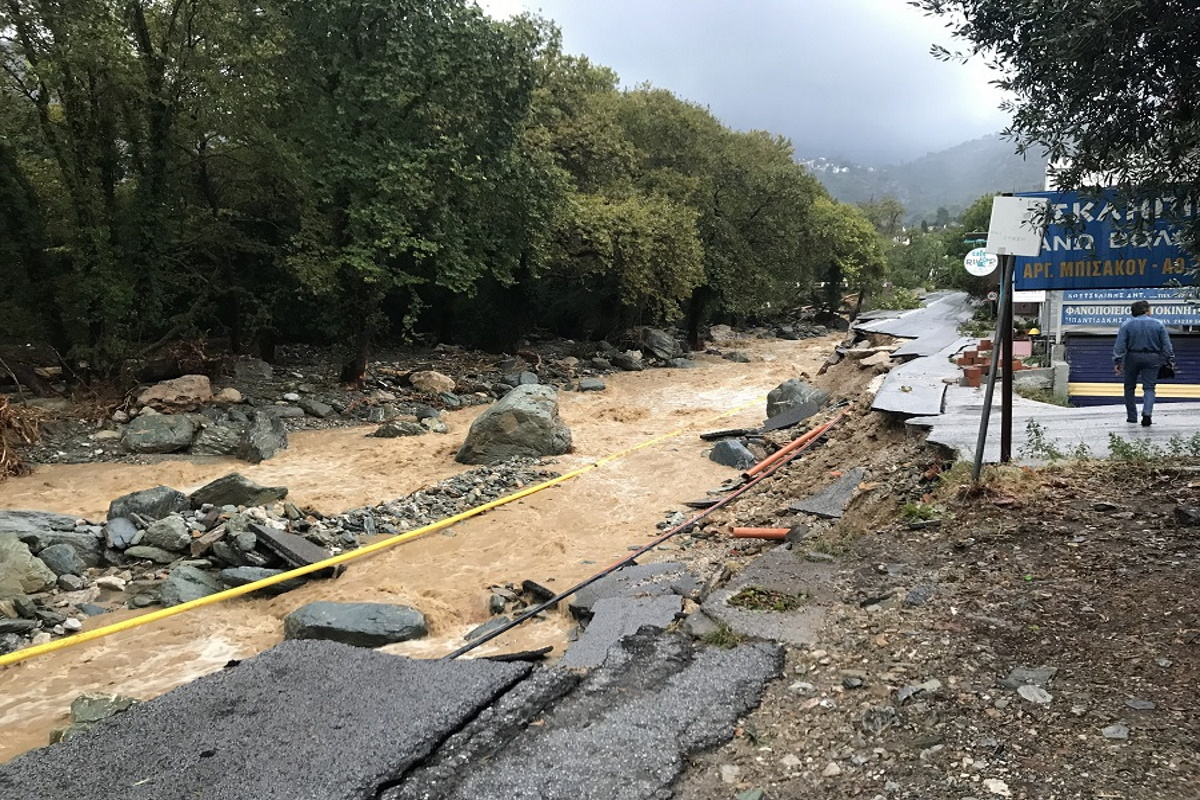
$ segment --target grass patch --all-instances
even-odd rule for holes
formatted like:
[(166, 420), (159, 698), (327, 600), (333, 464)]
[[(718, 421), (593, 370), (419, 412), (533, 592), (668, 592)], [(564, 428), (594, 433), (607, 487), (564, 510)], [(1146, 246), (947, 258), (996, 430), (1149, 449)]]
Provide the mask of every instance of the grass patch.
[(1032, 387), (1016, 385), (1013, 390), (1021, 397), (1034, 401), (1062, 407), (1072, 407), (1065, 396), (1057, 396), (1049, 389), (1042, 387)]
[(741, 644), (745, 641), (744, 637), (733, 630), (726, 624), (722, 622), (716, 622), (716, 629), (699, 638), (703, 643), (723, 649), (731, 649)]
[(769, 590), (757, 587), (747, 587), (734, 594), (728, 601), (728, 605), (749, 610), (783, 612), (793, 610), (806, 604), (808, 598), (805, 593), (791, 594)]

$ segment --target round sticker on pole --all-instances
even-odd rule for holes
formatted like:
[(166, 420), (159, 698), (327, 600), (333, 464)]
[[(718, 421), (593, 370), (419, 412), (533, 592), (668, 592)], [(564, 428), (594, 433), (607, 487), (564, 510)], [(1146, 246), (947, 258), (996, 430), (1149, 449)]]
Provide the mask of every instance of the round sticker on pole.
[(984, 248), (975, 248), (968, 253), (964, 259), (964, 266), (971, 275), (982, 277), (991, 274), (997, 268), (999, 261), (998, 255), (987, 253)]

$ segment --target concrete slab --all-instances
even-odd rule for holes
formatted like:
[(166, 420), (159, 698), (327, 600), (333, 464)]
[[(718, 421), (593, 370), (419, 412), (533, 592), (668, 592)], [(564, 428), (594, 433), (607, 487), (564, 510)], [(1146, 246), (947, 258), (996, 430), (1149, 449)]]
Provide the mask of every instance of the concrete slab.
[(788, 508), (793, 511), (807, 513), (826, 518), (836, 519), (842, 517), (846, 508), (857, 492), (857, 487), (867, 476), (866, 469), (856, 467), (848, 471), (823, 490), (809, 497), (791, 503)]
[[(490, 760), (458, 773), (459, 785), (432, 795), (448, 800), (498, 798), (509, 800), (580, 800), (584, 798), (623, 800), (670, 797), (670, 788), (693, 754), (730, 739), (737, 719), (759, 703), (767, 682), (781, 674), (783, 659), (781, 648), (762, 642), (726, 650), (711, 648), (695, 651), (689, 637), (681, 634), (633, 636), (612, 650), (604, 665), (587, 676), (582, 684)], [(384, 800), (423, 795), (385, 795)]]
[[(780, 642), (797, 646), (815, 644), (826, 614), (826, 607), (821, 603), (831, 590), (833, 570), (830, 565), (806, 563), (793, 551), (780, 547), (766, 553), (748, 566), (735, 580), (706, 599), (701, 608), (705, 614), (743, 636)], [(811, 600), (807, 605), (789, 612), (754, 611), (728, 605), (729, 598), (746, 587), (754, 587), (791, 594), (806, 593)]]
[(0, 767), (0, 797), (54, 800), (357, 800), (376, 798), (377, 787), (404, 772), (531, 670), (530, 665), (471, 661), (421, 661), (328, 642), (288, 641), (235, 667), (205, 677), (131, 709), (62, 744), (32, 752)]
[[(1044, 463), (1047, 459), (1029, 447), (1029, 420), (1035, 421), (1043, 440), (1065, 455), (1085, 446), (1092, 457), (1103, 458), (1109, 457), (1109, 435), (1114, 434), (1131, 443), (1145, 442), (1166, 450), (1173, 436), (1189, 438), (1197, 432), (1196, 420), (1200, 418), (1200, 403), (1170, 403), (1157, 406), (1154, 413), (1154, 424), (1147, 428), (1125, 422), (1124, 405), (1070, 408), (1035, 402), (1015, 395), (1013, 419), (1013, 458), (1022, 463)], [(984, 395), (983, 388), (951, 387), (947, 393), (945, 412), (939, 415), (916, 417), (908, 420), (908, 424), (929, 429), (927, 441), (947, 447), (963, 459), (974, 459)], [(1001, 416), (997, 386), (984, 453), (985, 463), (998, 463)]]
[(658, 562), (646, 564), (626, 566), (586, 587), (574, 595), (569, 602), (570, 611), (578, 617), (589, 617), (596, 602), (602, 598), (613, 597), (659, 596), (674, 594), (696, 599), (703, 586), (687, 570), (683, 564), (676, 562)]
[(672, 624), (682, 611), (682, 597), (671, 594), (667, 595), (644, 597), (608, 597), (597, 600), (592, 607), (593, 617), (580, 637), (570, 645), (559, 663), (560, 667), (583, 668), (593, 668), (603, 663), (611, 647), (625, 637), (633, 635), (645, 626), (661, 630)]
[(876, 394), (872, 405), (872, 409), (907, 415), (933, 415), (941, 413), (944, 395), (948, 385), (946, 379), (957, 381), (960, 373), (950, 358), (972, 340), (964, 337), (958, 337), (932, 355), (915, 359), (892, 369), (884, 378), (882, 385)]

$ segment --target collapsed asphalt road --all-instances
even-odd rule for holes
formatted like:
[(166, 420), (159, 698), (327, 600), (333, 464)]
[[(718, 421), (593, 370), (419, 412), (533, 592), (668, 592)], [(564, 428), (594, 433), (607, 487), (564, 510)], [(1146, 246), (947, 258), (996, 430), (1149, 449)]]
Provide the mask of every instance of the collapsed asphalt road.
[(727, 650), (695, 647), (688, 636), (645, 630), (613, 647), (603, 665), (588, 673), (482, 660), (424, 661), (321, 641), (292, 641), (132, 708), (59, 745), (34, 751), (0, 768), (0, 798), (48, 800), (407, 800), (414, 798), (645, 798), (668, 796), (689, 755), (730, 739), (737, 718), (758, 704), (767, 683), (780, 673), (783, 657), (779, 646), (757, 642)]

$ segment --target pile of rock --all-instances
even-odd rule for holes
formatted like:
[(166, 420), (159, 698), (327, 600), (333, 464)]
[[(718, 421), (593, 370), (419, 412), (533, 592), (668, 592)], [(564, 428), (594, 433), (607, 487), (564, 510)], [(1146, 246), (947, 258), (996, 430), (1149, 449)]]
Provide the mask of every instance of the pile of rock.
[[(187, 495), (164, 485), (115, 498), (103, 525), (52, 512), (0, 510), (0, 654), (79, 631), (84, 619), (124, 607), (172, 606), (266, 578), (291, 568), (320, 560), (342, 550), (357, 548), (366, 535), (399, 533), (429, 524), (556, 476), (532, 459), (514, 459), (501, 464), (474, 469), (389, 503), (327, 518), (287, 501), (287, 487), (262, 487), (233, 472)], [(283, 592), (303, 584), (308, 576), (277, 583), (264, 591)]]

